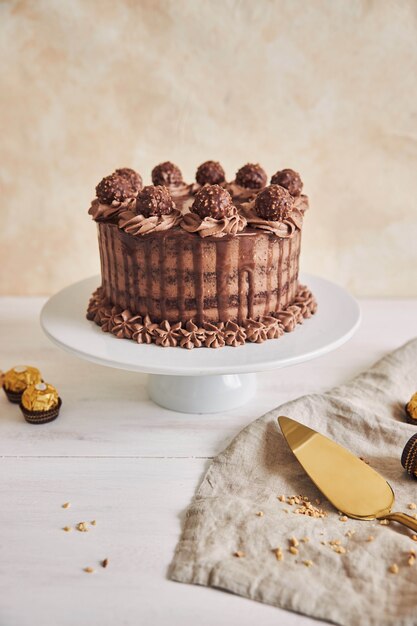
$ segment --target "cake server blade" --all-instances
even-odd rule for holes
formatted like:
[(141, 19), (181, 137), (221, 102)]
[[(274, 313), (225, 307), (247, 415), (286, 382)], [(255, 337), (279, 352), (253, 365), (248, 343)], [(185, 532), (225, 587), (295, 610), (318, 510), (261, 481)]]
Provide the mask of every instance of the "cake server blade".
[(278, 421), (283, 434), (290, 448), (305, 471), (324, 496), (340, 511), (350, 517), (363, 520), (382, 519), (390, 519), (401, 523), (417, 532), (417, 520), (406, 514), (391, 512), (395, 499), (393, 490), (387, 481), (377, 472), (359, 458), (340, 445), (310, 428), (294, 420), (284, 416), (279, 416)]

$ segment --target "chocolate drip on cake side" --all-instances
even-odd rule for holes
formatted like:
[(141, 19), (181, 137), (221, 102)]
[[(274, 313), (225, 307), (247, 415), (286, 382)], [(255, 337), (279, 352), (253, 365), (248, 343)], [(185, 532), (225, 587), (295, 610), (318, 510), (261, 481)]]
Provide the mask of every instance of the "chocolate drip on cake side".
[(273, 256), (274, 252), (274, 247), (273, 242), (271, 238), (269, 238), (268, 243), (267, 257), (266, 272), (266, 297), (264, 313), (265, 315), (269, 315), (271, 312), (271, 307), (270, 303), (271, 301), (272, 279)]
[(154, 312), (153, 311), (152, 286), (152, 259), (151, 240), (146, 236), (142, 239), (144, 239), (145, 256), (144, 260), (145, 276), (145, 292), (147, 313), (152, 317)]
[(246, 318), (253, 318), (254, 314), (254, 281), (255, 261), (254, 257), (255, 247), (255, 242), (252, 237), (239, 236), (238, 271), (238, 296), (239, 300), (238, 309), (238, 320), (240, 324)]
[(284, 253), (283, 249), (284, 241), (283, 239), (279, 239), (278, 244), (278, 252), (279, 256), (278, 265), (277, 288), (277, 301), (276, 310), (280, 310), (282, 305), (281, 301), (282, 297), (282, 277), (283, 257), (283, 253)]
[(100, 229), (100, 224), (97, 223), (97, 230), (99, 250), (100, 261), (101, 271), (101, 285), (104, 293), (106, 294), (106, 275), (107, 269), (106, 271), (105, 252), (105, 248), (103, 238), (103, 233), (101, 227)]
[(176, 260), (177, 264), (176, 269), (177, 286), (178, 296), (178, 305), (179, 319), (183, 320), (185, 316), (185, 308), (184, 285), (185, 278), (184, 271), (184, 259), (183, 244), (182, 239), (178, 237), (176, 244)]
[(217, 299), (218, 320), (225, 322), (230, 319), (229, 310), (229, 300), (228, 279), (230, 271), (230, 265), (232, 241), (227, 238), (216, 242), (216, 277)]
[(287, 267), (287, 278), (288, 286), (286, 296), (286, 306), (289, 304), (290, 300), (291, 278), (291, 264), (292, 242), (292, 238), (288, 238), (288, 246)]
[(166, 269), (165, 265), (166, 259), (166, 233), (163, 233), (159, 240), (159, 253), (160, 275), (160, 309), (161, 319), (165, 320), (167, 315), (166, 308)]
[(196, 322), (201, 325), (204, 320), (204, 273), (202, 251), (202, 241), (197, 237), (192, 243), (193, 264), (194, 272), (195, 291), (196, 303)]

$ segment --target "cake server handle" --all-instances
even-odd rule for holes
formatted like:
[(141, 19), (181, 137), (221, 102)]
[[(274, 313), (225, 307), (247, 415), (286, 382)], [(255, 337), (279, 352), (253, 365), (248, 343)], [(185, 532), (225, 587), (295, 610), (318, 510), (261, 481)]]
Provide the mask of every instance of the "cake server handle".
[(412, 530), (417, 531), (417, 519), (415, 519), (409, 515), (405, 513), (399, 512), (393, 512), (377, 519), (384, 519), (398, 522), (402, 524)]

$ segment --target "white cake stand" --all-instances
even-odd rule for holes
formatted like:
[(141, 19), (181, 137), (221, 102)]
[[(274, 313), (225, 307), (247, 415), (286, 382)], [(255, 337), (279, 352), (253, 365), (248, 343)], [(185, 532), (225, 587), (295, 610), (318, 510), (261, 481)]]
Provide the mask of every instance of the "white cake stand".
[(311, 289), (318, 301), (318, 312), (311, 318), (306, 320), (293, 331), (276, 340), (269, 340), (261, 344), (248, 343), (238, 348), (226, 347), (219, 349), (196, 349), (164, 348), (154, 345), (139, 345), (132, 341), (118, 339), (109, 333), (105, 333), (96, 325), (85, 318), (87, 304), (92, 293), (101, 282), (98, 276), (81, 281), (64, 289), (49, 299), (41, 311), (41, 325), (47, 336), (58, 346), (79, 357), (114, 368), (149, 373), (149, 394), (152, 400), (163, 407), (182, 412), (195, 413), (213, 413), (234, 408), (247, 402), (256, 392), (256, 372), (281, 368), (300, 363), (320, 356), (340, 346), (352, 336), (360, 322), (360, 310), (356, 301), (341, 287), (327, 280), (309, 275), (304, 275), (299, 279)]

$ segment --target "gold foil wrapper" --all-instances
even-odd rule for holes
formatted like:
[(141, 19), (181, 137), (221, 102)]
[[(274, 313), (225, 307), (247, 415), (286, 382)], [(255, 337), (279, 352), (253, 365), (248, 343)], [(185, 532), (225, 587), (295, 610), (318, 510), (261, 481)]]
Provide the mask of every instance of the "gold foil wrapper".
[(4, 388), (9, 391), (16, 393), (22, 392), (30, 385), (34, 385), (42, 381), (41, 373), (37, 368), (30, 366), (16, 366), (5, 373), (3, 381)]
[(407, 411), (410, 418), (417, 421), (417, 391), (411, 398), (407, 405)]
[(26, 390), (23, 393), (21, 401), (24, 408), (29, 411), (35, 411), (40, 412), (47, 411), (58, 405), (58, 392), (53, 386), (46, 383), (40, 383), (28, 386)]

